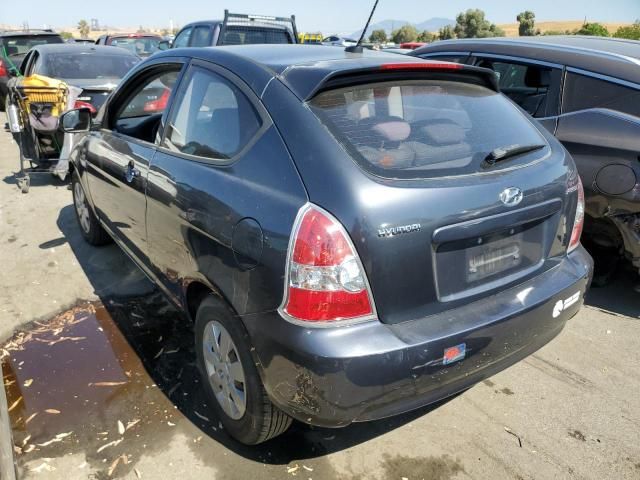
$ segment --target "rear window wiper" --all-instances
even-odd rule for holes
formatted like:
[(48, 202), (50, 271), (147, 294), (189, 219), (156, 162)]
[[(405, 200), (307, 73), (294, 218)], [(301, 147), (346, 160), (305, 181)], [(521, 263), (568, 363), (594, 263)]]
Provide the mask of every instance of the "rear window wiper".
[(547, 146), (543, 144), (536, 144), (526, 145), (517, 144), (503, 147), (499, 147), (490, 152), (485, 158), (482, 165), (486, 168), (493, 166), (498, 162), (524, 154), (539, 150)]

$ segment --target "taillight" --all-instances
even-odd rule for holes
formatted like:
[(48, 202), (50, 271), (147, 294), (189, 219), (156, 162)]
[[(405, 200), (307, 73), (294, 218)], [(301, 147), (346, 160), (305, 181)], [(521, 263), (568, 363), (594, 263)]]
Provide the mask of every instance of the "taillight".
[(96, 108), (90, 103), (83, 101), (81, 101), (77, 100), (74, 105), (74, 108), (77, 109), (84, 108), (88, 108), (90, 111), (92, 115), (96, 114), (97, 112)]
[(569, 253), (579, 246), (584, 224), (585, 206), (585, 201), (583, 185), (579, 177), (577, 177), (577, 196), (578, 194), (575, 218), (568, 248)]
[(1, 61), (0, 59), (0, 77), (4, 77), (8, 76), (8, 72), (5, 64), (2, 59)]
[(170, 94), (170, 89), (165, 89), (161, 96), (155, 100), (147, 101), (144, 105), (144, 112), (157, 112), (162, 111), (166, 108)]
[(322, 323), (347, 321), (351, 322), (375, 318), (374, 304), (363, 267), (346, 231), (340, 223), (327, 212), (314, 205), (308, 204), (300, 210), (293, 231), (293, 237), (290, 244), (285, 297), (281, 311), (288, 317), (296, 321)]

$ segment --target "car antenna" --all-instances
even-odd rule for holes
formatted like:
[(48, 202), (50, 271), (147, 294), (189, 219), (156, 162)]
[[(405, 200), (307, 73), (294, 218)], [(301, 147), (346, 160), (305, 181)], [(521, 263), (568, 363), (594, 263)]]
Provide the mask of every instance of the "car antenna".
[(345, 48), (345, 51), (349, 53), (363, 53), (363, 48), (361, 45), (375, 11), (379, 0), (375, 0), (374, 4), (369, 17), (362, 33), (356, 45), (354, 46), (349, 46)]

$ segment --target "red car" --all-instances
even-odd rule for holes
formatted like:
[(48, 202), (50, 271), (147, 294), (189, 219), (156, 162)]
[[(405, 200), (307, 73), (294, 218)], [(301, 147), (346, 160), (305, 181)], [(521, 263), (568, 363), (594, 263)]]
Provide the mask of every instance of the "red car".
[(141, 57), (147, 57), (159, 50), (158, 46), (162, 39), (160, 36), (152, 34), (142, 33), (131, 33), (129, 34), (113, 34), (102, 35), (95, 43), (99, 45), (107, 45), (125, 48)]

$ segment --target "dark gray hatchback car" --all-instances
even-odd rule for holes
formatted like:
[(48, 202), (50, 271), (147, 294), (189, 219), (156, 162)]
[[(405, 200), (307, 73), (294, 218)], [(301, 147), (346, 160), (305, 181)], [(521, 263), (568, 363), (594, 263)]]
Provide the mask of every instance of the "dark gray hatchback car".
[[(336, 427), (402, 413), (453, 395), (529, 355), (556, 336), (579, 309), (591, 279), (592, 261), (579, 242), (584, 209), (582, 188), (573, 161), (557, 140), (498, 92), (494, 74), (488, 70), (374, 52), (351, 54), (337, 48), (269, 45), (171, 50), (158, 54), (134, 68), (93, 121), (85, 110), (69, 111), (62, 120), (67, 132), (89, 131), (72, 153), (74, 202), (82, 234), (93, 245), (113, 239), (167, 295), (194, 320), (197, 358), (207, 396), (228, 432), (243, 443), (256, 444), (286, 431), (293, 418), (313, 425)], [(163, 112), (133, 108), (147, 88), (167, 88)]]
[(536, 37), (455, 40), (436, 42), (417, 50), (411, 54), (426, 59), (454, 61), (491, 69), (498, 74), (501, 91), (534, 117), (561, 141), (574, 158), (585, 187), (586, 213), (583, 242), (596, 259), (596, 282), (603, 284), (612, 276), (618, 259), (626, 257), (640, 272), (640, 42), (612, 38), (569, 36), (542, 36)]

